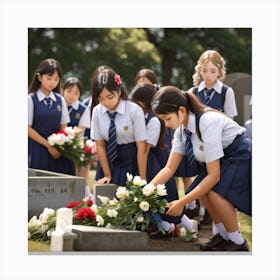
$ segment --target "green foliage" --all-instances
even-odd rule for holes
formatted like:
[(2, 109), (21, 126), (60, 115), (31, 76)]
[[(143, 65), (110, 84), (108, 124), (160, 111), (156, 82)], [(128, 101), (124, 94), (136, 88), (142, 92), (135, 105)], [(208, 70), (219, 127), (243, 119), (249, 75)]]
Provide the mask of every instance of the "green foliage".
[(60, 62), (64, 73), (63, 80), (71, 76), (75, 76), (80, 79), (84, 87), (84, 97), (90, 94), (90, 79), (93, 72), (99, 65), (109, 65), (119, 74), (129, 90), (134, 86), (134, 77), (141, 68), (151, 68), (157, 75), (160, 83), (164, 85), (172, 84), (186, 90), (192, 86), (192, 77), (196, 63), (201, 53), (208, 49), (214, 49), (220, 52), (226, 61), (227, 73), (240, 72), (251, 73), (252, 28), (30, 28), (28, 32), (28, 78), (29, 84), (39, 63), (46, 58), (53, 57)]

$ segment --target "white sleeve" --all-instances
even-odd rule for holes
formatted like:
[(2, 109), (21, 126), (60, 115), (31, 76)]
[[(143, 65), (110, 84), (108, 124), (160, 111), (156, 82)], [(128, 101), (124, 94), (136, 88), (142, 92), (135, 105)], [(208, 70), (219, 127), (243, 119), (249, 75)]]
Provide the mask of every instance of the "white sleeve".
[(94, 109), (93, 107), (92, 115), (90, 131), (90, 138), (96, 140), (104, 140), (101, 134), (99, 125), (98, 114), (97, 107), (95, 107)]
[(82, 126), (86, 128), (90, 128), (90, 108), (87, 106), (84, 111), (79, 121), (79, 126)]
[(235, 98), (235, 94), (232, 88), (230, 87), (229, 87), (225, 95), (224, 109), (224, 113), (229, 117), (232, 118), (238, 115)]
[(214, 113), (210, 114), (212, 112), (209, 112), (202, 115), (199, 124), (200, 131), (201, 133), (201, 137), (203, 141), (205, 161), (206, 163), (211, 162), (220, 158), (224, 156), (222, 141), (222, 135), (224, 124), (224, 118), (219, 118), (218, 113), (212, 114)]
[(156, 117), (152, 117), (154, 118), (151, 118), (147, 125), (147, 138), (146, 142), (150, 144), (154, 147), (157, 145), (159, 139), (161, 128), (161, 124), (158, 118)]
[(172, 147), (171, 151), (173, 151), (180, 154), (184, 155), (185, 153), (185, 144), (182, 139), (182, 135), (181, 131), (182, 131), (181, 127), (179, 127), (175, 130), (174, 134)]
[(71, 121), (70, 120), (69, 114), (66, 102), (63, 96), (61, 96), (62, 104), (62, 113), (61, 120), (60, 124), (67, 124)]
[(34, 108), (34, 104), (31, 96), (29, 94), (28, 96), (28, 125), (32, 126), (33, 122)]

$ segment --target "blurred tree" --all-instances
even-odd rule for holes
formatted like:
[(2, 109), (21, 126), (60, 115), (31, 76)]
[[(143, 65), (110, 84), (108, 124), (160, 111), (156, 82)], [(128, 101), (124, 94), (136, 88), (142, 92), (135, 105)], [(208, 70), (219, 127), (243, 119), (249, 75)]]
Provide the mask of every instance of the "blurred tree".
[(84, 97), (89, 94), (90, 86), (90, 77), (95, 68), (104, 64), (109, 65), (119, 73), (130, 90), (134, 85), (134, 75), (142, 68), (149, 68), (155, 71), (162, 85), (172, 84), (186, 90), (192, 86), (192, 77), (196, 63), (201, 53), (208, 49), (214, 49), (220, 52), (226, 61), (227, 73), (238, 72), (245, 72), (251, 74), (252, 29), (248, 28), (30, 28), (28, 32), (28, 81), (30, 82), (38, 64), (44, 59), (52, 57), (60, 61), (64, 74), (64, 79), (72, 75), (78, 77), (82, 82), (85, 88)]

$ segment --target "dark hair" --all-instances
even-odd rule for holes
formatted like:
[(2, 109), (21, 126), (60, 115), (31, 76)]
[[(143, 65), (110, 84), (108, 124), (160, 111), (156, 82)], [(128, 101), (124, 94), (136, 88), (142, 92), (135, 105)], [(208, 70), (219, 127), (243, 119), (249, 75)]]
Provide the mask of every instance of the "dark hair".
[(153, 97), (156, 92), (156, 91), (153, 85), (146, 83), (140, 83), (133, 88), (129, 95), (131, 100), (136, 103), (140, 105), (139, 102), (139, 101), (144, 103), (145, 108), (144, 109), (145, 113), (152, 113), (151, 102)]
[(128, 93), (126, 89), (120, 79), (120, 76), (116, 74), (114, 70), (110, 69), (104, 69), (99, 72), (93, 77), (92, 78), (92, 89), (93, 99), (98, 102), (98, 97), (99, 99), (100, 94), (105, 87), (110, 92), (122, 90), (121, 91), (121, 93), (120, 98), (124, 100), (128, 100)]
[(191, 112), (195, 114), (203, 111), (207, 107), (199, 101), (196, 95), (190, 92), (181, 91), (181, 90), (173, 86), (165, 86), (158, 90), (155, 95), (152, 101), (152, 107), (153, 111), (157, 114), (167, 114), (171, 113), (178, 112), (180, 105), (186, 108), (187, 113)]
[(82, 90), (82, 85), (80, 81), (75, 77), (70, 77), (66, 79), (62, 86), (62, 90), (67, 90), (65, 89), (71, 88), (76, 85), (78, 88), (81, 94)]
[(143, 69), (141, 70), (136, 74), (135, 79), (135, 83), (136, 85), (139, 79), (144, 77), (148, 79), (152, 84), (157, 84), (158, 82), (156, 75), (151, 69)]
[[(152, 110), (151, 103), (152, 100), (156, 92), (156, 90), (154, 86), (150, 84), (146, 83), (140, 83), (133, 88), (129, 96), (130, 96), (131, 101), (135, 102), (136, 103), (142, 107), (142, 105), (138, 102), (143, 102), (145, 108), (143, 108), (144, 112), (150, 114), (154, 114)], [(160, 119), (159, 119), (161, 126), (160, 134), (157, 146), (160, 150), (164, 150), (166, 147), (164, 140), (165, 133), (167, 132), (167, 128), (165, 126), (164, 122)]]
[(52, 90), (59, 93), (60, 91), (60, 87), (62, 75), (62, 69), (59, 63), (55, 59), (49, 58), (50, 59), (45, 59), (45, 60), (41, 62), (36, 70), (29, 88), (28, 93), (36, 92), (40, 87), (41, 86), (41, 82), (39, 80), (38, 76), (48, 74), (53, 75), (56, 70), (60, 79), (58, 84), (56, 88)]

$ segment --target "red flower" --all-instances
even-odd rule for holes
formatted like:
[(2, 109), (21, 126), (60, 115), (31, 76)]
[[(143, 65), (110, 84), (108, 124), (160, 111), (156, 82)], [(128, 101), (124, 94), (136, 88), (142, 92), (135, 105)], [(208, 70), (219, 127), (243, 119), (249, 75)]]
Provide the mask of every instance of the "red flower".
[(93, 201), (90, 199), (88, 199), (87, 202), (86, 202), (89, 207), (93, 204)]
[(96, 218), (96, 216), (94, 212), (91, 208), (86, 207), (82, 207), (84, 208), (80, 208), (77, 212), (76, 217), (78, 219), (88, 219), (95, 220)]
[(74, 208), (80, 205), (80, 202), (78, 201), (72, 201), (74, 202), (71, 202), (65, 206), (68, 208)]
[(60, 130), (55, 133), (57, 134), (65, 134), (63, 135), (68, 136), (68, 133), (67, 132), (63, 130)]
[(116, 74), (114, 78), (115, 83), (118, 85), (122, 84), (121, 83), (121, 80), (119, 75)]
[(84, 150), (85, 154), (91, 154), (92, 152), (92, 147), (88, 146), (86, 146)]

